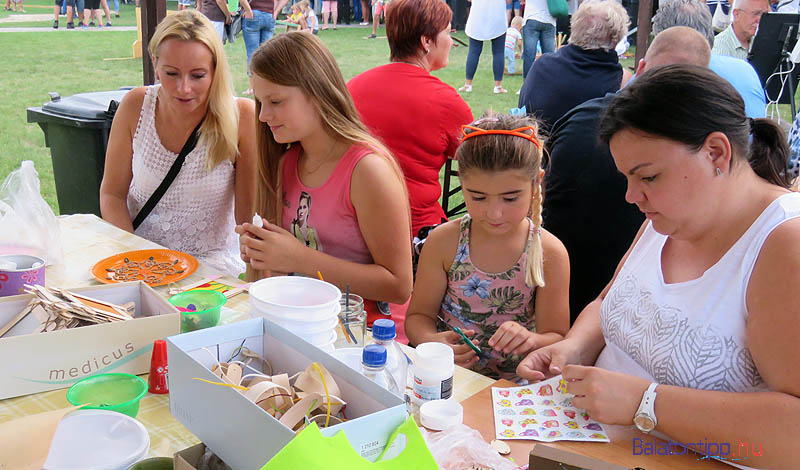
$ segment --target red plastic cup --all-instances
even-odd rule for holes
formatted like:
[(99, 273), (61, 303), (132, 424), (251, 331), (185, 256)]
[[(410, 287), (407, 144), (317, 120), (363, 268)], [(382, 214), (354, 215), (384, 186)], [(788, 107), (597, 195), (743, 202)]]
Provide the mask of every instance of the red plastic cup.
[(151, 364), (149, 378), (149, 392), (155, 394), (164, 394), (168, 393), (167, 377), (168, 371), (167, 349), (165, 340), (155, 340), (151, 360)]

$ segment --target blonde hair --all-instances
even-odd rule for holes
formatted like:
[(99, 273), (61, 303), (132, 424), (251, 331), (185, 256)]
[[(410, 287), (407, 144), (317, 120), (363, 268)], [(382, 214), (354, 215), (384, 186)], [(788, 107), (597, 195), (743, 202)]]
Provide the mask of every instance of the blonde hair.
[(149, 52), (155, 63), (158, 59), (160, 46), (165, 40), (174, 39), (185, 41), (195, 41), (203, 44), (211, 51), (214, 67), (213, 76), (208, 99), (208, 110), (200, 129), (199, 145), (208, 145), (207, 165), (209, 169), (228, 159), (235, 162), (238, 155), (238, 133), (239, 115), (234, 96), (231, 77), (222, 43), (212, 24), (204, 15), (196, 11), (187, 9), (165, 17), (158, 25), (149, 45)]
[[(277, 85), (299, 88), (314, 104), (320, 116), (324, 129), (329, 136), (352, 145), (362, 145), (388, 161), (405, 192), (405, 180), (399, 166), (387, 148), (377, 139), (370, 134), (361, 120), (333, 55), (317, 37), (296, 30), (276, 36), (260, 46), (252, 56), (250, 67), (252, 73)], [(280, 225), (282, 214), (282, 184), (280, 171), (280, 161), (287, 149), (287, 145), (278, 143), (267, 124), (257, 119), (256, 126), (259, 156), (258, 167), (260, 182), (257, 189), (255, 207), (272, 223)], [(260, 116), (261, 102), (256, 98), (256, 116)], [(252, 273), (259, 275), (248, 266), (248, 279)]]
[(515, 29), (521, 30), (523, 26), (524, 22), (524, 21), (522, 16), (515, 16), (511, 21), (511, 26), (517, 28)]
[(306, 8), (310, 6), (309, 1), (307, 0), (302, 0), (295, 5), (298, 5), (300, 7), (301, 11), (306, 11)]
[(533, 185), (533, 192), (529, 213), (534, 225), (534, 231), (531, 243), (527, 248), (528, 268), (526, 272), (526, 285), (544, 287), (545, 283), (543, 269), (543, 252), (541, 235), (542, 215), (542, 183), (540, 176), (542, 159), (541, 140), (538, 131), (538, 123), (532, 118), (488, 113), (470, 125), (486, 130), (512, 130), (529, 126), (533, 128), (531, 135), (539, 142), (538, 146), (526, 138), (504, 134), (486, 134), (463, 140), (456, 152), (458, 162), (459, 172), (462, 176), (472, 170), (478, 170), (486, 172), (495, 172), (509, 170), (521, 170), (530, 177)]
[(606, 51), (614, 50), (617, 44), (627, 35), (630, 22), (627, 12), (622, 5), (615, 0), (591, 0), (581, 4), (571, 20), (569, 44), (588, 50), (597, 49), (602, 49)]

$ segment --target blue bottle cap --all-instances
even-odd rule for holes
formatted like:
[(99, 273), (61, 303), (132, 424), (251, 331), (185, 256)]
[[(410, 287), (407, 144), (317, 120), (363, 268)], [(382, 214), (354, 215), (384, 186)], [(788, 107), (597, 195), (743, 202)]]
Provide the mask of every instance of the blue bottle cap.
[(393, 340), (396, 336), (396, 326), (393, 320), (387, 319), (379, 319), (374, 321), (373, 326), (372, 335), (375, 340), (384, 341)]
[(364, 365), (371, 367), (378, 367), (385, 366), (387, 355), (385, 347), (383, 345), (375, 344), (371, 344), (364, 347), (362, 354), (362, 361)]

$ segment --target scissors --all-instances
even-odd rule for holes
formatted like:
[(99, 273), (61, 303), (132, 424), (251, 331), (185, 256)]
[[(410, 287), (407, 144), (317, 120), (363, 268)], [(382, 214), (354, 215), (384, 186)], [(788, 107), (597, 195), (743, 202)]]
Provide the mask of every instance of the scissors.
[(477, 354), (481, 354), (482, 352), (480, 348), (471, 341), (461, 329), (459, 326), (453, 327), (446, 322), (444, 320), (441, 316), (437, 316), (440, 321), (449, 327), (461, 337), (462, 341), (466, 344)]

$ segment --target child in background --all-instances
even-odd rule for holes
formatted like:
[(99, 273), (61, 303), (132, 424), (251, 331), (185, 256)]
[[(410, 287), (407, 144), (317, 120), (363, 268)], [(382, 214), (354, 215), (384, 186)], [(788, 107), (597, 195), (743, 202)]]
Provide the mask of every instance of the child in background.
[(515, 58), (520, 57), (523, 45), (521, 30), (523, 25), (523, 17), (519, 16), (515, 16), (511, 21), (510, 27), (507, 29), (505, 41), (505, 57), (508, 61), (507, 70), (508, 74), (513, 75), (515, 74)]
[(315, 11), (311, 8), (308, 0), (303, 0), (298, 3), (300, 7), (304, 17), (306, 21), (306, 29), (313, 34), (318, 34), (319, 27), (318, 20), (316, 16)]
[(306, 28), (307, 23), (305, 19), (299, 2), (291, 6), (291, 13), (289, 16), (288, 21), (292, 23), (297, 24), (301, 30), (307, 29)]
[[(416, 281), (406, 320), (406, 333), (412, 344), (440, 342), (453, 347), (456, 363), (490, 377), (519, 381), (515, 368), (530, 351), (562, 340), (569, 327), (568, 289), (569, 265), (566, 249), (558, 239), (541, 227), (542, 193), (541, 143), (536, 134), (536, 124), (531, 118), (500, 115), (490, 115), (462, 128), (464, 138), (456, 153), (464, 198), (468, 214), (439, 226), (431, 232), (421, 254)], [(457, 326), (482, 350), (478, 355), (453, 330)]]
[(383, 15), (385, 22), (385, 16), (386, 8), (390, 0), (372, 0), (373, 4), (373, 27), (372, 32), (368, 38), (372, 39), (376, 38), (377, 30), (380, 23), (381, 15)]
[(387, 302), (404, 305), (412, 289), (410, 217), (408, 198), (401, 170), (385, 146), (369, 133), (361, 121), (333, 55), (317, 37), (302, 31), (277, 35), (260, 46), (251, 59), (251, 75), (258, 118), (259, 180), (255, 210), (265, 218), (263, 229), (249, 223), (238, 226), (242, 259), (249, 263), (248, 278), (254, 280), (275, 273), (295, 273), (316, 278), (320, 272), (324, 280), (367, 299), (368, 325), (378, 318), (391, 318), (394, 313), (402, 313), (395, 323), (401, 323), (405, 311), (390, 312)]

